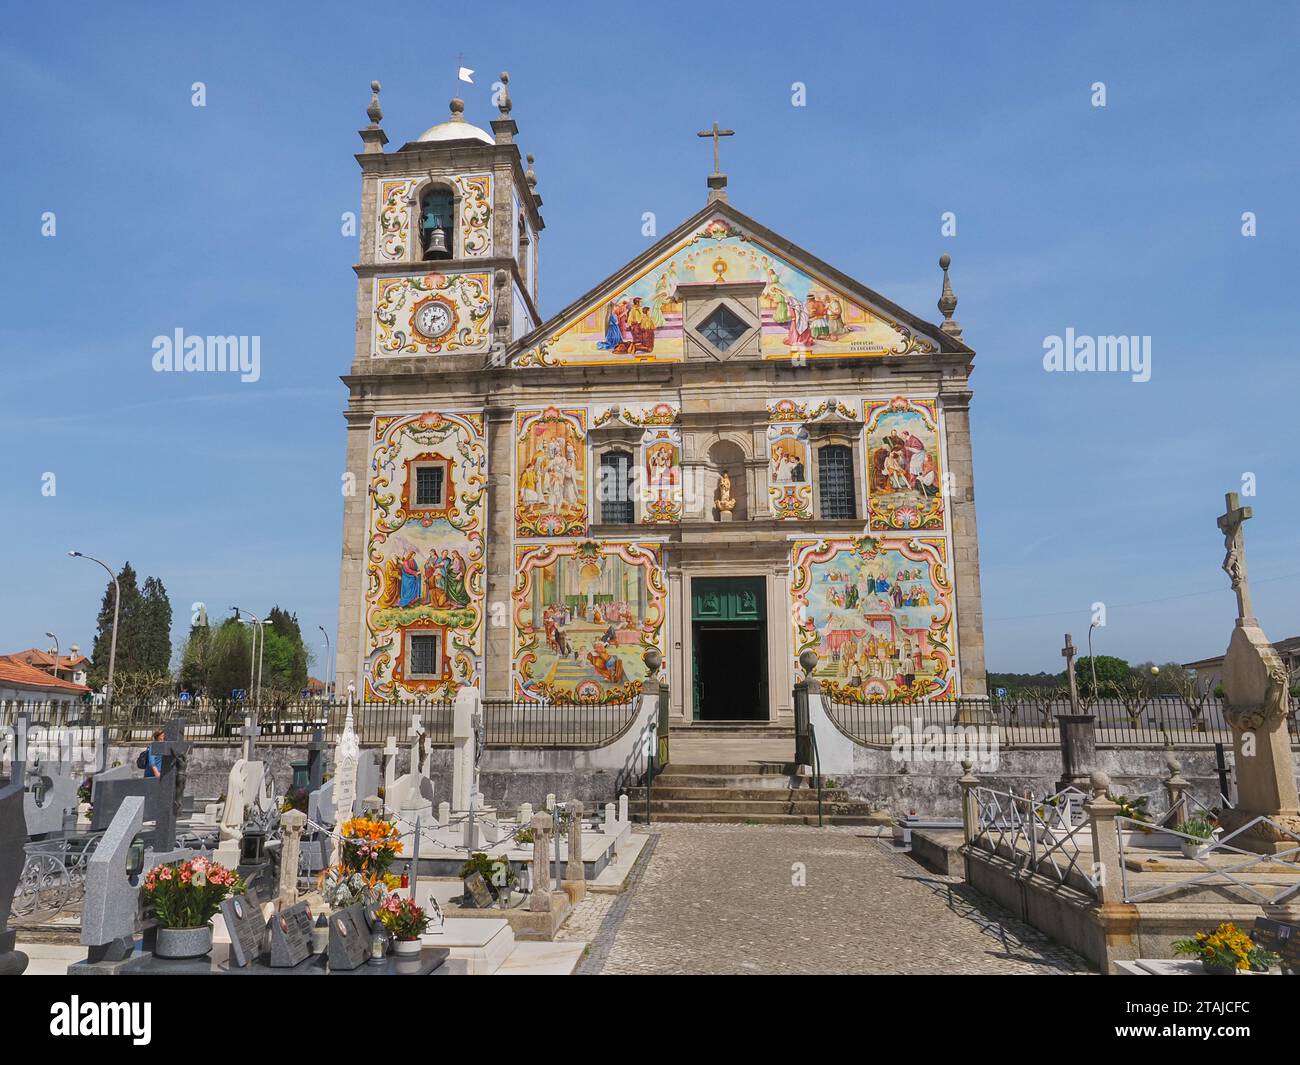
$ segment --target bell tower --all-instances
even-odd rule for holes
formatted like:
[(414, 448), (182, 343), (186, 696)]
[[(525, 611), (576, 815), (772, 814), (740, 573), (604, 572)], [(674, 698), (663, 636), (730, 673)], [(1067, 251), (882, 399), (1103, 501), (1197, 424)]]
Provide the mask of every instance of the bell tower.
[(541, 324), (537, 309), (539, 236), (543, 226), (531, 155), (526, 167), (514, 139), (519, 129), (511, 114), (508, 73), (502, 73), (492, 98), (499, 111), (490, 132), (466, 120), (464, 99), (451, 99), (448, 117), (394, 151), (387, 151), (378, 83), (373, 81), (368, 126), (358, 132), (364, 148), (356, 157), (362, 169), (362, 213), (360, 236), (357, 345), (352, 376), (386, 372), (396, 362), (405, 370), (416, 369), (407, 360), (435, 359), (438, 369), (478, 369), (486, 363), (499, 365), (507, 345)]

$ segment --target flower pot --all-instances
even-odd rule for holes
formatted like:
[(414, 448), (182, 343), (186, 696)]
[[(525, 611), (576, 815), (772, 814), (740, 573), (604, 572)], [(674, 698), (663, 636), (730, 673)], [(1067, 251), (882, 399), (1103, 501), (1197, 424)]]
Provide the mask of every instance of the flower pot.
[(397, 956), (410, 956), (419, 954), (422, 946), (421, 940), (417, 939), (411, 940), (394, 940), (392, 948), (393, 954)]
[(1209, 845), (1210, 840), (1202, 840), (1182, 839), (1180, 842), (1180, 848), (1184, 857), (1191, 859), (1195, 859), (1202, 856)]
[(1212, 964), (1210, 959), (1202, 958), (1202, 968), (1204, 973), (1208, 975), (1235, 975), (1238, 971), (1235, 965), (1227, 966)]
[(200, 957), (209, 953), (213, 945), (213, 929), (210, 923), (196, 928), (158, 928), (154, 952), (157, 957), (173, 959), (184, 959)]

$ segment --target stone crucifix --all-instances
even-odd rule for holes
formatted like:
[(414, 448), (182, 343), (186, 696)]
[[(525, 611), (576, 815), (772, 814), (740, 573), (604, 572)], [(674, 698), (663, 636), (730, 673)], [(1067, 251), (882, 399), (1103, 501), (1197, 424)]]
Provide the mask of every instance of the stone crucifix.
[(1065, 645), (1060, 652), (1066, 661), (1066, 671), (1068, 679), (1072, 714), (1077, 714), (1081, 712), (1074, 665), (1075, 656), (1077, 650), (1073, 644), (1071, 634), (1066, 633), (1065, 638)]
[(1251, 603), (1242, 526), (1244, 522), (1253, 516), (1253, 508), (1239, 505), (1238, 493), (1230, 492), (1225, 494), (1226, 512), (1217, 519), (1217, 525), (1224, 535), (1225, 555), (1222, 568), (1229, 575), (1232, 589), (1236, 592), (1238, 608), (1238, 624), (1253, 618), (1253, 608)]

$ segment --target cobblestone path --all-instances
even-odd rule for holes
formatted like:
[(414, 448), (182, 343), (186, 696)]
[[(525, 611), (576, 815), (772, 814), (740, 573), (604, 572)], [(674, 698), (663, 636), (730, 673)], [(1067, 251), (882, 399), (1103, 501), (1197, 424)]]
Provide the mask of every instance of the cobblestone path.
[(622, 896), (591, 895), (576, 908), (560, 937), (591, 943), (578, 972), (587, 974), (772, 973), (1089, 973), (1088, 964), (955, 879), (931, 873), (906, 855), (892, 851), (888, 841), (854, 827), (819, 829), (800, 826), (658, 824)]

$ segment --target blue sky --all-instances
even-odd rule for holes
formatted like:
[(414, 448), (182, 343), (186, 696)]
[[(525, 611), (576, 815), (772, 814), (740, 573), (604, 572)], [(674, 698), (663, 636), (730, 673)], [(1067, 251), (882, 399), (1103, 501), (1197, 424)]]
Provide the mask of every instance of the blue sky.
[[(476, 21), (434, 4), (389, 11), (350, 4), (88, 5), (12, 10), (0, 32), (6, 166), (0, 169), (0, 652), (45, 644), (44, 631), (89, 648), (103, 572), (64, 553), (73, 547), (163, 578), (176, 609), (179, 640), (192, 602), (295, 610), (319, 652), (336, 625), (346, 373), (353, 345), (356, 239), (340, 235), (340, 214), (358, 209), (358, 137), (373, 77), (383, 81), (384, 128), (397, 146), (445, 117), (460, 53), (477, 84), (463, 87), (469, 120), (487, 124), (495, 73), (509, 69), (522, 150), (535, 152), (547, 227), (541, 239), (542, 311), (550, 315), (643, 249), (641, 213), (655, 211), (663, 233), (702, 205), (712, 152), (694, 133), (716, 119), (738, 132), (722, 146), (734, 205), (920, 315), (937, 321), (938, 254), (949, 252), (965, 337), (975, 348), (973, 431), (989, 668), (1058, 670), (1062, 633), (1084, 637), (1094, 601), (1109, 607), (1097, 650), (1139, 660), (1194, 659), (1224, 650), (1234, 614), (1214, 518), (1247, 471), (1257, 478), (1247, 542), (1257, 615), (1274, 640), (1300, 632), (1297, 357), (1287, 339), (1296, 327), (1300, 105), (1294, 74), (1300, 9), (1292, 5), (816, 5), (662, 3), (647, 6), (565, 4), (563, 19), (535, 4), (492, 3)], [(260, 334), (263, 372), (257, 383), (151, 370), (151, 339), (180, 327), (193, 334)], [(1043, 338), (1066, 332), (1152, 336), (1152, 378), (1043, 372)], [(942, 212), (957, 213), (957, 236), (940, 236)], [(207, 107), (190, 106), (193, 82), (207, 84)], [(1256, 212), (1258, 236), (1242, 236), (1242, 212)], [(790, 105), (794, 81), (807, 84), (807, 107)], [(56, 213), (57, 237), (41, 236), (42, 213)], [(1090, 106), (1095, 81), (1105, 82), (1107, 107)], [(44, 473), (56, 474), (57, 495), (42, 495)]]

